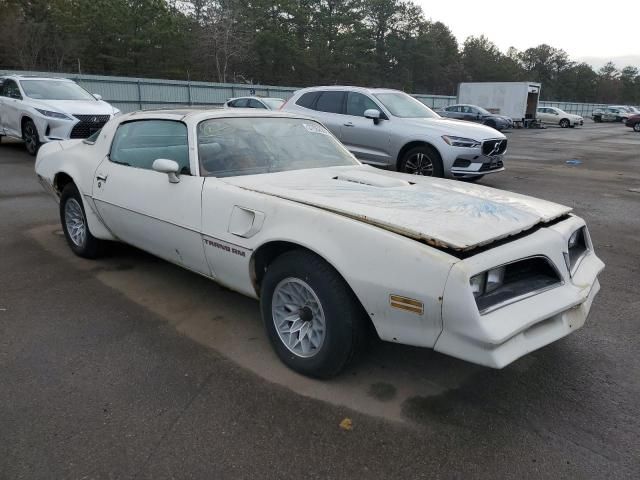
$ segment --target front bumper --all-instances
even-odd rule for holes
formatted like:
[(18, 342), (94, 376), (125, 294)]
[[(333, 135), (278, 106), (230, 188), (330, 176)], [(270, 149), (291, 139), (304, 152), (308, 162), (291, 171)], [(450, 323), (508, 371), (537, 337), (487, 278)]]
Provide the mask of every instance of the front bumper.
[(469, 155), (459, 155), (455, 160), (451, 168), (451, 173), (454, 178), (467, 178), (504, 171), (504, 163), (503, 161), (504, 155), (500, 155), (488, 156), (480, 154), (473, 154)]
[[(37, 128), (41, 144), (53, 141), (66, 140), (73, 138), (86, 138), (103, 126), (107, 122), (97, 122), (94, 124), (90, 124), (70, 115), (70, 120), (47, 117), (39, 114), (31, 116)], [(105, 117), (105, 115), (97, 115), (94, 117)], [(109, 119), (114, 115), (108, 115)], [(79, 131), (82, 135), (77, 135)]]
[[(443, 331), (433, 349), (474, 363), (496, 368), (502, 368), (519, 358), (559, 339), (583, 326), (594, 298), (601, 287), (597, 277), (605, 266), (591, 249), (571, 276), (563, 257), (570, 234), (585, 223), (575, 216), (566, 220), (550, 227), (542, 228), (530, 235), (479, 254), (459, 262), (453, 267), (446, 286), (443, 301)], [(555, 265), (562, 277), (563, 284), (551, 289), (480, 315), (469, 287), (469, 278), (475, 274), (506, 262), (532, 255), (544, 255)]]

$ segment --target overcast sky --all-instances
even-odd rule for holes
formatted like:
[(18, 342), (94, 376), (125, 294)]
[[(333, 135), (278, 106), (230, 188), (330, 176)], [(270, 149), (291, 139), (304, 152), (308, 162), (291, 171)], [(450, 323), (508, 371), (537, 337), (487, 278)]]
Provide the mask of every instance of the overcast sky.
[(584, 1), (566, 0), (539, 0), (535, 2), (484, 0), (413, 0), (421, 5), (427, 18), (445, 23), (452, 31), (461, 45), (467, 36), (484, 34), (505, 52), (511, 45), (521, 50), (544, 43), (563, 49), (574, 59), (581, 59), (585, 57), (603, 57), (607, 58), (637, 56), (640, 62), (640, 47), (637, 41), (640, 24), (640, 2), (629, 0), (588, 0)]

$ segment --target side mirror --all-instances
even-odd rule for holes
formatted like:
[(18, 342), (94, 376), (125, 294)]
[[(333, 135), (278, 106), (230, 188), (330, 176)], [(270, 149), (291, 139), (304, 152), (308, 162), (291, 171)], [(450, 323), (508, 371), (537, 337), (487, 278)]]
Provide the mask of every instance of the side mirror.
[(99, 94), (95, 93), (93, 94), (92, 94), (95, 99), (99, 101), (102, 100), (103, 97)]
[(179, 183), (180, 180), (178, 174), (180, 168), (177, 162), (167, 159), (156, 159), (152, 165), (152, 169), (158, 172), (164, 173), (168, 174), (170, 184), (171, 183)]
[(375, 109), (366, 109), (364, 113), (364, 117), (373, 120), (376, 125), (380, 121), (381, 113), (379, 110)]

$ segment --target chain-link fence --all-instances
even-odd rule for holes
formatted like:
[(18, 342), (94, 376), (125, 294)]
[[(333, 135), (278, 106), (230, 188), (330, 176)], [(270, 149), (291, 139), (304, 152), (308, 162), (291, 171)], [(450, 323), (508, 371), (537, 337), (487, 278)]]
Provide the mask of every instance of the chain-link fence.
[[(294, 87), (202, 82), (181, 81), (156, 79), (42, 72), (14, 71), (4, 71), (0, 70), (0, 74), (6, 73), (71, 78), (92, 93), (100, 94), (105, 100), (124, 112), (152, 109), (166, 108), (219, 106), (232, 97), (255, 95), (288, 99), (298, 88)], [(553, 106), (571, 113), (589, 117), (594, 109), (606, 106), (601, 104), (552, 101), (541, 101), (539, 106)], [(419, 94), (413, 94), (429, 107), (436, 109), (455, 104), (458, 99), (454, 96)]]

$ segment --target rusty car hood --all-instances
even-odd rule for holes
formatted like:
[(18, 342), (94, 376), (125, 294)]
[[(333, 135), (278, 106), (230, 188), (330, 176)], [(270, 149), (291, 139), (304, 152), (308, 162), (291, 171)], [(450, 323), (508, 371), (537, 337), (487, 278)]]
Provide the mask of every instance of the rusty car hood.
[(544, 200), (473, 184), (458, 181), (416, 176), (381, 170), (364, 165), (358, 166), (321, 168), (223, 178), (224, 182), (248, 190), (308, 205), (352, 218), (438, 247), (460, 251), (470, 250), (519, 233), (567, 214), (571, 208)]

